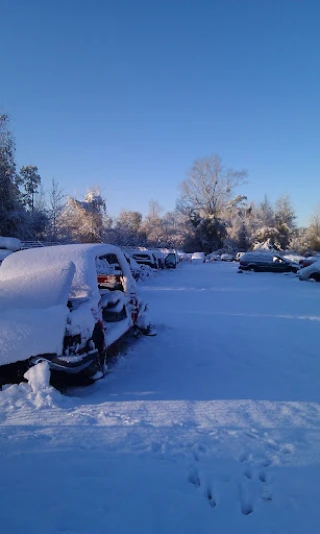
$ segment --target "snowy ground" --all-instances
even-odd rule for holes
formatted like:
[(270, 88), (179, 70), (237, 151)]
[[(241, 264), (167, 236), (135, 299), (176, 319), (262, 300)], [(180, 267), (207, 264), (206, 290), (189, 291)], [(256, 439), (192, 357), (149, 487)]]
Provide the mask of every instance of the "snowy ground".
[(144, 285), (141, 290), (150, 303), (151, 316), (158, 329), (157, 338), (142, 338), (134, 343), (108, 376), (91, 387), (70, 391), (69, 397), (52, 390), (32, 392), (29, 385), (11, 386), (0, 393), (1, 446), (0, 451), (0, 502), (1, 534), (76, 534), (128, 534), (260, 533), (307, 534), (320, 533), (320, 509), (318, 505), (320, 486), (320, 359), (319, 355), (320, 313), (320, 284), (301, 282), (293, 275), (262, 273), (237, 273), (237, 264), (184, 265), (174, 271), (161, 273)]

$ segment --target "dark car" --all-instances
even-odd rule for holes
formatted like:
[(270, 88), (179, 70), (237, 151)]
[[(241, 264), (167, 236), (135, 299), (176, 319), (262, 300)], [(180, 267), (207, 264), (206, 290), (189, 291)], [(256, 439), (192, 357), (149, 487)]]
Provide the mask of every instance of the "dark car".
[(287, 260), (279, 255), (271, 253), (248, 252), (241, 257), (239, 264), (239, 272), (249, 270), (257, 272), (297, 272), (299, 268), (299, 265), (293, 262)]
[(166, 268), (171, 269), (175, 269), (176, 267), (177, 262), (176, 261), (176, 257), (175, 253), (169, 253), (166, 257), (164, 263)]

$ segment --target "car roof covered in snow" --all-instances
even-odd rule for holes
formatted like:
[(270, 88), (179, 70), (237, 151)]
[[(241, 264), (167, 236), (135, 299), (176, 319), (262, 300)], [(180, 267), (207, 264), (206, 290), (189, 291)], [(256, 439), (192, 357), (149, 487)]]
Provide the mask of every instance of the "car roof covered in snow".
[[(116, 246), (105, 244), (74, 244), (70, 245), (63, 245), (43, 247), (23, 250), (9, 256), (3, 261), (0, 272), (0, 288), (2, 281), (20, 279), (24, 276), (28, 278), (33, 275), (36, 277), (39, 272), (39, 283), (45, 285), (53, 265), (65, 266), (67, 269), (71, 261), (75, 266), (76, 270), (73, 279), (71, 289), (71, 294), (77, 297), (80, 293), (93, 296), (94, 293), (98, 292), (97, 279), (97, 273), (95, 263), (96, 258), (109, 254), (117, 254), (122, 271), (126, 277), (128, 285), (135, 284), (131, 274), (130, 269), (120, 249)], [(48, 277), (44, 276), (48, 270)], [(40, 276), (40, 272), (45, 274)]]
[(21, 249), (21, 242), (20, 240), (16, 238), (6, 237), (0, 236), (0, 249), (5, 249), (13, 251), (16, 251)]
[(256, 260), (260, 259), (262, 261), (275, 257), (284, 258), (277, 252), (273, 252), (265, 251), (267, 252), (261, 251), (249, 251), (251, 252), (246, 252), (241, 258), (242, 261), (246, 261), (247, 259)]

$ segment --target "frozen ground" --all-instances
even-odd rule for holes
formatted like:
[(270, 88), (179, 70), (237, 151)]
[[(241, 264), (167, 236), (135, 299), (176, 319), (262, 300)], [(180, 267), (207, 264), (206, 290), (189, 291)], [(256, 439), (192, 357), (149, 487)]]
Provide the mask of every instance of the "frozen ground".
[(308, 534), (320, 532), (320, 509), (318, 503), (320, 487), (320, 359), (319, 355), (320, 319), (320, 284), (301, 282), (293, 275), (238, 273), (236, 264), (185, 265), (175, 271), (161, 273), (142, 287), (158, 331), (157, 338), (142, 338), (132, 345), (107, 377), (91, 387), (72, 391), (66, 397), (51, 389), (33, 393), (28, 385), (12, 386), (0, 392), (1, 447), (0, 452), (0, 502), (1, 534), (79, 534), (190, 534), (198, 533), (239, 534)]

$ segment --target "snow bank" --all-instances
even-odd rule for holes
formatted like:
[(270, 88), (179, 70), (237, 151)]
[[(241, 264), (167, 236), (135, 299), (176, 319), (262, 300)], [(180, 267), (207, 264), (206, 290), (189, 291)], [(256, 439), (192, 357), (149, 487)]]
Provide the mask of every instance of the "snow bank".
[(49, 388), (50, 374), (50, 370), (49, 365), (47, 361), (43, 361), (32, 367), (23, 375), (27, 380), (33, 392), (38, 392), (45, 389)]

